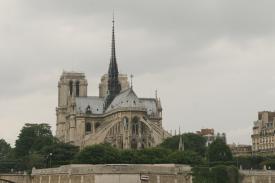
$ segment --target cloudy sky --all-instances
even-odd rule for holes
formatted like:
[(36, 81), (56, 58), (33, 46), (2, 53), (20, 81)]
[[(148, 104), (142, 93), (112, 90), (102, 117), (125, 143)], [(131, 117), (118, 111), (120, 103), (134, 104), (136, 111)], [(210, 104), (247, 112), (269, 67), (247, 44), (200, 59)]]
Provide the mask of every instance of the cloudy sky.
[(153, 97), (156, 89), (161, 98), (164, 110), (164, 126), (167, 130), (176, 129), (180, 126), (185, 131), (195, 131), (201, 128), (213, 128), (217, 131), (227, 133), (228, 142), (243, 143), (250, 143), (251, 130), (253, 123), (257, 118), (258, 111), (275, 109), (275, 1), (270, 0), (171, 0), (167, 1), (157, 0), (122, 1), (68, 0), (0, 0), (0, 81), (1, 85), (0, 94), (0, 137), (13, 144), (24, 123), (50, 123), (55, 132), (55, 108), (57, 104), (57, 82), (63, 70), (85, 72), (89, 85), (89, 95), (98, 95), (98, 85), (100, 76), (106, 72), (110, 56), (112, 10), (115, 9), (117, 54), (120, 73), (134, 74), (134, 88), (139, 97)]

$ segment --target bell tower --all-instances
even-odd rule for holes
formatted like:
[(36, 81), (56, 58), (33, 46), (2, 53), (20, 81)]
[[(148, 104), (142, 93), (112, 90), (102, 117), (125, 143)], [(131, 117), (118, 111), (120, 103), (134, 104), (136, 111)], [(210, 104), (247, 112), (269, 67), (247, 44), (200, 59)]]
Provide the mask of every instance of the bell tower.
[(56, 109), (57, 120), (56, 127), (56, 137), (60, 140), (64, 142), (68, 142), (70, 138), (69, 135), (70, 128), (71, 128), (69, 124), (67, 124), (67, 118), (66, 120), (69, 105), (73, 102), (75, 97), (86, 97), (87, 95), (87, 81), (84, 73), (70, 72), (63, 72), (58, 83), (58, 106)]

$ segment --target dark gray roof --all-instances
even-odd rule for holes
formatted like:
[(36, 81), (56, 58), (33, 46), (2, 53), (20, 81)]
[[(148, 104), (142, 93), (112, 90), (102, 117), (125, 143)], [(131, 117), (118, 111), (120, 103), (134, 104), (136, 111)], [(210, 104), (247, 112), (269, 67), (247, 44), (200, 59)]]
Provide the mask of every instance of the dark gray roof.
[(152, 98), (140, 98), (140, 101), (143, 103), (147, 110), (147, 114), (150, 115), (157, 114), (157, 106), (156, 99)]
[(112, 110), (120, 108), (125, 108), (129, 107), (133, 108), (144, 108), (145, 110), (145, 107), (141, 101), (139, 99), (135, 93), (132, 89), (133, 88), (130, 88), (123, 91), (118, 95), (116, 96), (107, 109), (106, 112), (112, 111)]
[[(157, 103), (156, 99), (152, 98), (138, 98), (132, 88), (130, 88), (123, 91), (118, 95), (117, 95), (107, 109), (106, 112), (109, 112), (116, 109), (129, 107), (133, 108), (146, 109), (148, 115), (156, 115), (157, 113)], [(87, 107), (90, 106), (90, 111), (91, 109), (92, 114), (104, 114), (104, 106), (105, 100), (106, 99), (95, 96), (91, 96), (87, 97), (77, 97), (76, 100), (76, 109), (77, 113), (86, 113)]]
[(77, 97), (76, 100), (76, 111), (79, 113), (86, 113), (86, 110), (88, 106), (90, 106), (91, 112), (94, 114), (103, 114), (104, 108), (103, 109), (104, 103), (104, 98), (100, 98), (95, 96), (91, 96), (87, 97)]

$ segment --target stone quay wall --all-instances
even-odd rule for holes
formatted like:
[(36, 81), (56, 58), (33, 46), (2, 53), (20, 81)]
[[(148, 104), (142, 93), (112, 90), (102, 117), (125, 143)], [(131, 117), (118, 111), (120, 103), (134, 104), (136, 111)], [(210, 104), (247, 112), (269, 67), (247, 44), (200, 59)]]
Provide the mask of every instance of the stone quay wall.
[(240, 172), (242, 176), (242, 183), (275, 183), (275, 171), (265, 170), (241, 170)]
[(58, 168), (42, 169), (33, 169), (32, 174), (32, 183), (192, 183), (191, 171), (191, 167), (184, 165), (167, 164), (159, 165), (161, 164), (141, 165), (132, 165), (128, 164), (110, 165), (68, 165), (62, 166)]

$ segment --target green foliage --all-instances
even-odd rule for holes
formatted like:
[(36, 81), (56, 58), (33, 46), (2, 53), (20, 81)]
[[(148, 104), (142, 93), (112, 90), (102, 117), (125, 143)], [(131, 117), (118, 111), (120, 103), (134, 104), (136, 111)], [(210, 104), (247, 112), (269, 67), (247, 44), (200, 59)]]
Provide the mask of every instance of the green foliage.
[[(49, 124), (26, 124), (21, 130), (17, 140), (16, 141), (15, 148), (9, 151), (9, 161), (3, 163), (5, 164), (4, 168), (5, 170), (9, 169), (20, 170), (29, 170), (34, 167), (39, 168), (45, 168), (51, 165), (56, 166), (71, 163), (76, 153), (78, 153), (78, 147), (69, 144), (65, 144), (60, 142), (53, 137)], [(6, 144), (0, 141), (0, 150), (1, 148), (1, 144)]]
[(46, 168), (45, 164), (45, 160), (43, 155), (39, 153), (33, 153), (28, 156), (25, 156), (23, 159), (23, 161), (26, 167), (26, 169), (30, 170), (31, 169), (34, 167), (37, 168)]
[(182, 164), (197, 165), (202, 163), (203, 162), (202, 158), (198, 153), (191, 151), (176, 151), (172, 153), (171, 153), (168, 158), (170, 163)]
[(83, 149), (76, 157), (75, 161), (76, 163), (99, 164), (103, 164), (118, 163), (119, 161), (119, 150), (107, 144), (99, 144), (95, 145), (89, 146)]
[(202, 157), (198, 153), (191, 151), (186, 151), (182, 152), (178, 151), (173, 151), (163, 148), (158, 147), (154, 148), (150, 148), (139, 150), (119, 150), (107, 144), (101, 144), (97, 145), (90, 146), (85, 148), (77, 154), (74, 163), (90, 163), (94, 164), (115, 163), (138, 164), (149, 164), (168, 163), (172, 163), (187, 164), (196, 165), (202, 163)]
[(272, 158), (273, 157), (268, 158), (267, 156), (263, 157), (265, 156), (238, 156), (240, 157), (235, 157), (234, 160), (235, 160), (235, 164), (239, 166), (238, 167), (241, 165), (243, 169), (262, 169), (262, 162), (266, 161), (268, 159), (275, 159), (274, 157)]
[(193, 169), (192, 167), (193, 179), (193, 183), (214, 183), (213, 181), (213, 177), (211, 175), (210, 168), (208, 167), (194, 167)]
[(120, 163), (129, 164), (136, 164), (140, 162), (140, 158), (138, 152), (135, 150), (121, 150), (120, 153), (119, 157), (120, 156), (119, 160), (120, 158)]
[(145, 163), (151, 164), (158, 163), (165, 163), (169, 162), (169, 161), (168, 157), (171, 152), (170, 150), (163, 148), (159, 148), (159, 147), (157, 148), (148, 148), (141, 150), (137, 152), (138, 154), (139, 160), (138, 158), (138, 163)]
[(78, 147), (70, 144), (59, 142), (57, 142), (51, 145), (47, 146), (45, 146), (41, 151), (42, 156), (43, 154), (44, 160), (45, 160), (48, 167), (51, 166), (51, 167), (69, 164), (72, 162), (76, 154), (78, 153), (79, 149)]
[(221, 162), (228, 161), (232, 161), (233, 159), (233, 157), (230, 148), (226, 145), (224, 141), (218, 138), (213, 143), (209, 145), (208, 152), (208, 157), (210, 162), (223, 161)]
[[(182, 135), (185, 150), (197, 152), (199, 155), (204, 156), (206, 151), (206, 139), (200, 135), (193, 133), (187, 133)], [(178, 135), (165, 139), (163, 143), (159, 145), (161, 146), (160, 147), (166, 148), (172, 150), (178, 150), (179, 145), (179, 141), (180, 137), (181, 136)]]
[(4, 160), (8, 159), (8, 157), (11, 151), (11, 147), (10, 144), (7, 143), (4, 139), (0, 139), (0, 160)]
[(212, 172), (211, 173), (214, 178), (214, 181), (217, 183), (237, 183), (239, 180), (239, 176), (238, 169), (234, 168), (236, 167), (229, 166), (219, 165), (212, 168)]
[(267, 166), (265, 167), (269, 170), (275, 170), (275, 159), (271, 159), (263, 161), (260, 163), (260, 167), (262, 167)]
[(22, 157), (39, 151), (44, 147), (52, 144), (54, 139), (52, 133), (48, 124), (25, 124), (25, 125), (22, 129), (17, 140), (16, 139), (15, 152), (16, 157)]
[(240, 176), (237, 168), (232, 166), (218, 165), (211, 168), (207, 167), (196, 167), (192, 169), (193, 175), (193, 182), (196, 183), (238, 183), (240, 178)]

